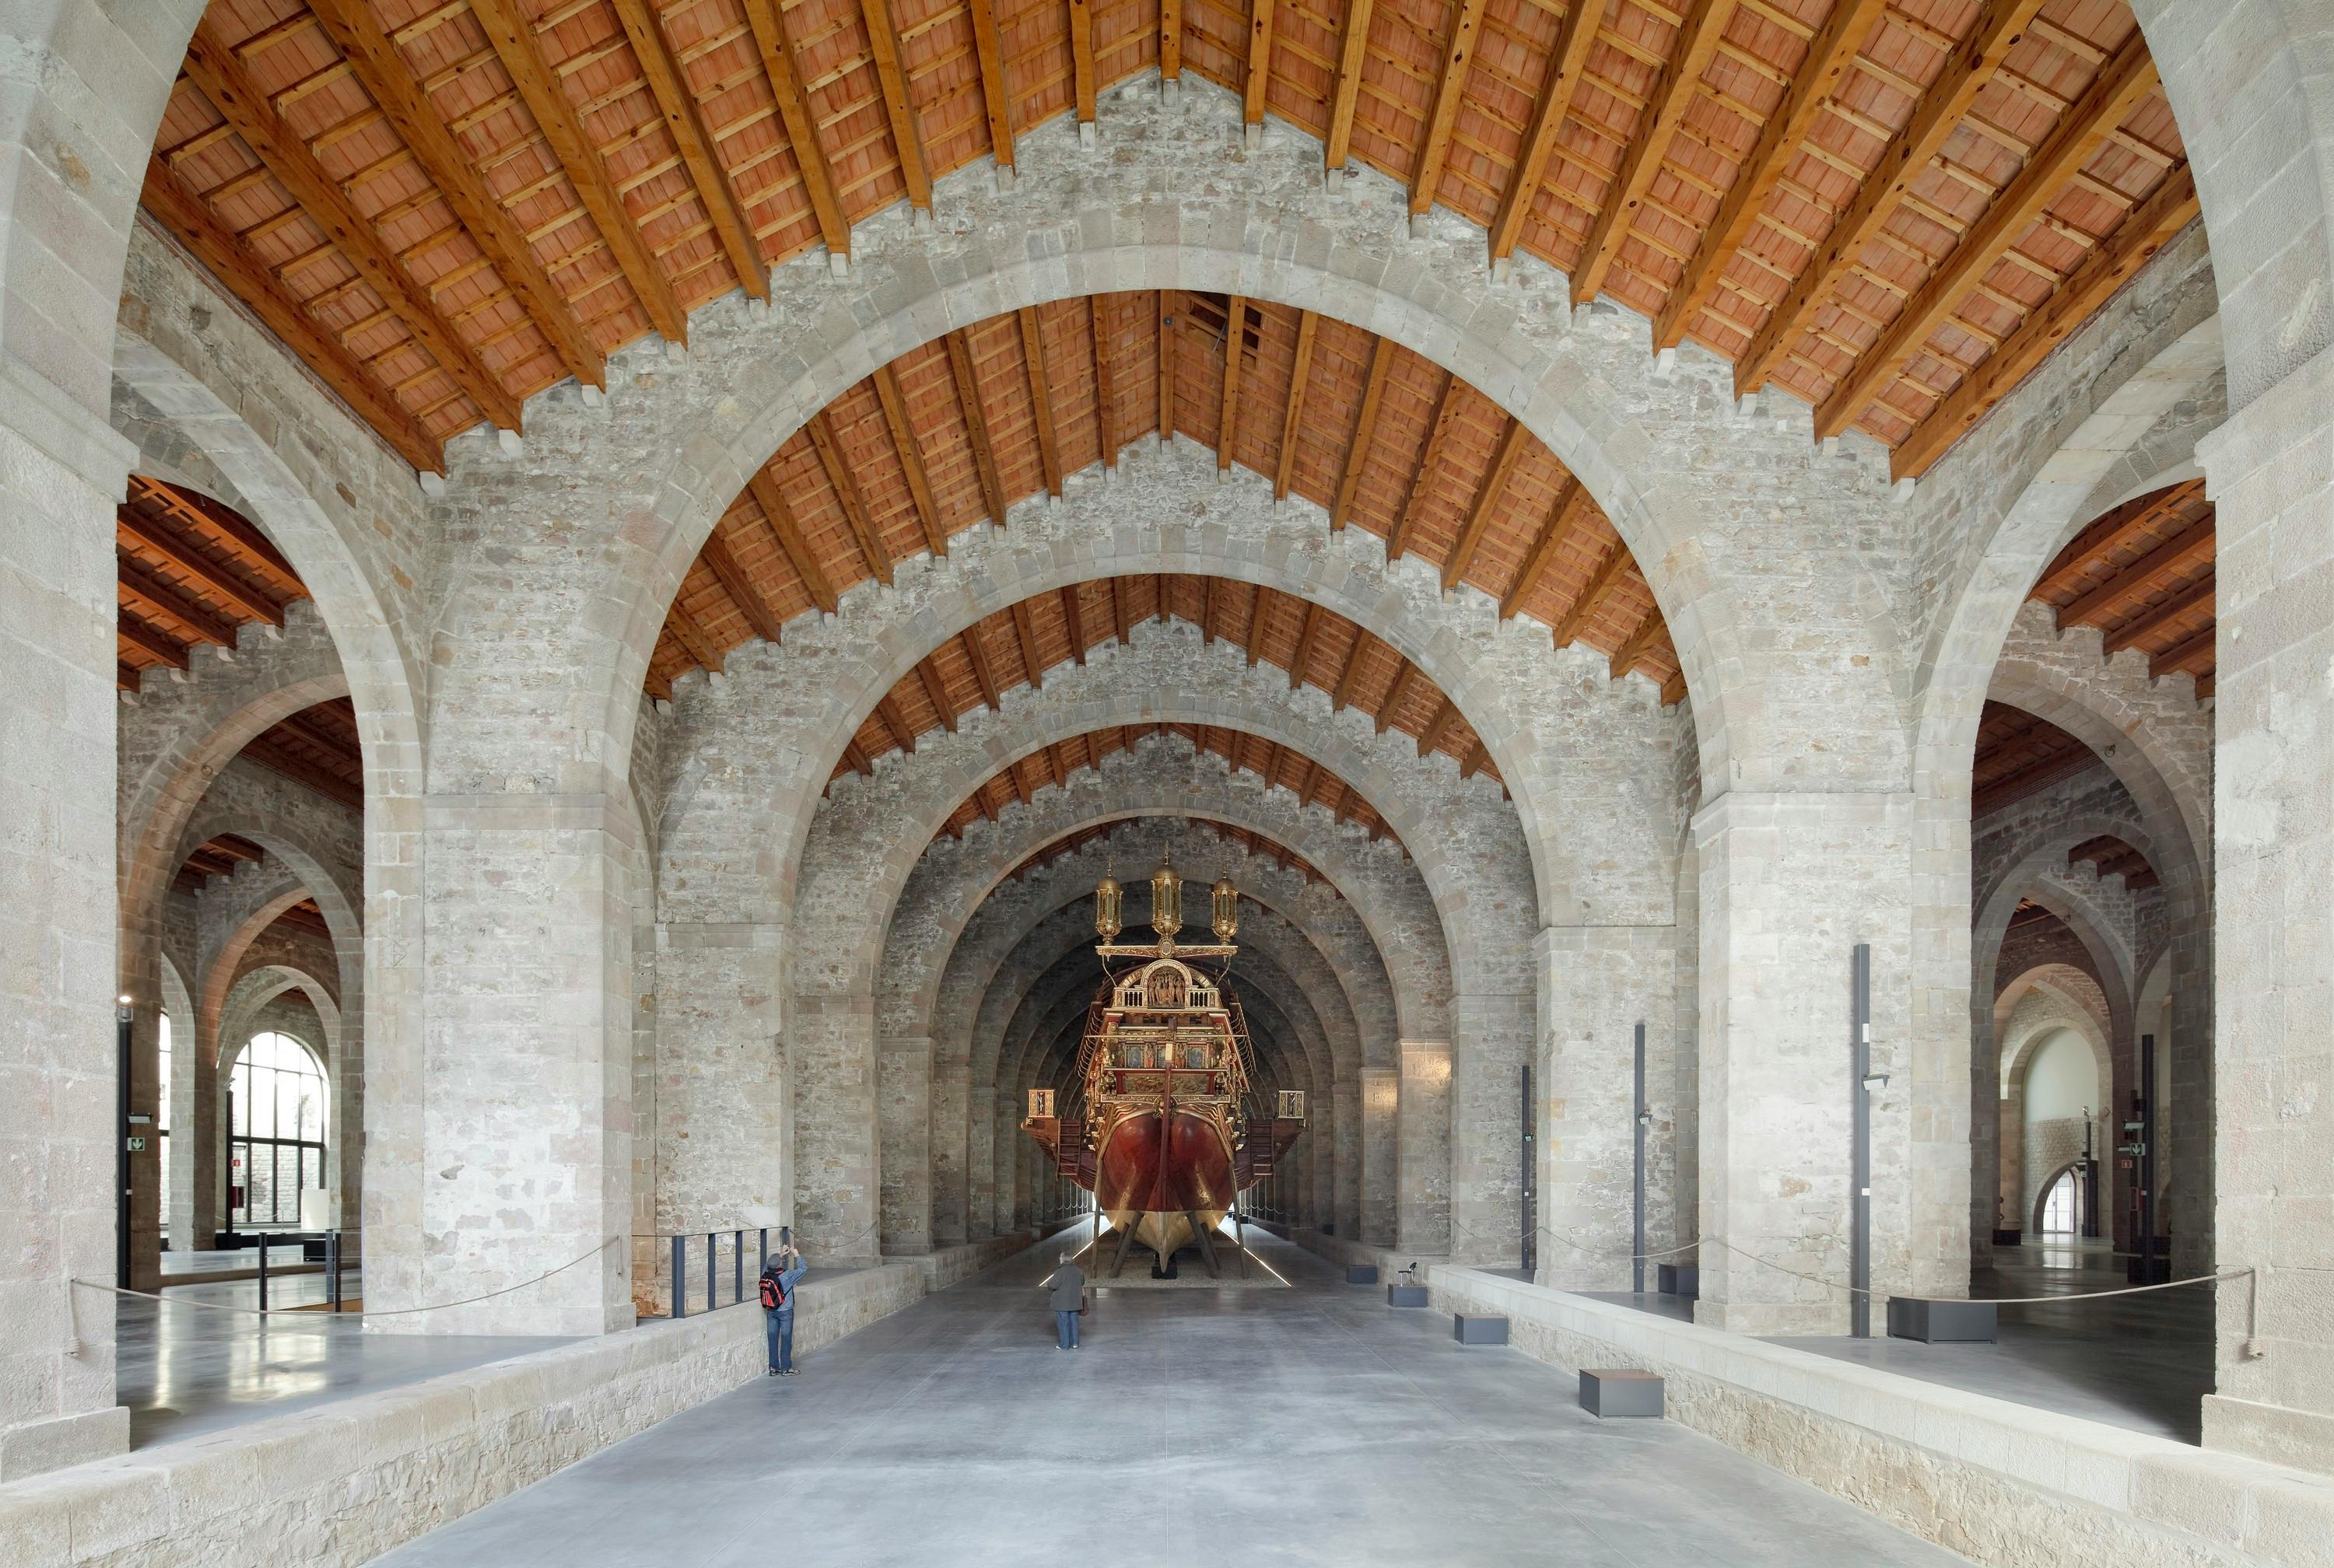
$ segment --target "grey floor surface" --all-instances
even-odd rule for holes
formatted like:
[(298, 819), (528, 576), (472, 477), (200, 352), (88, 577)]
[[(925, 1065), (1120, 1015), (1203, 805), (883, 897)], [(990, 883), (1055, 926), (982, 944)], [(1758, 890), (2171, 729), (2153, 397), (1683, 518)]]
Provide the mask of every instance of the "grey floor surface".
[[(1780, 1339), (1773, 1342), (2003, 1400), (2195, 1445), (2201, 1441), (2201, 1400), (2213, 1390), (2213, 1286), (1999, 1309), (1998, 1342), (1930, 1344), (1895, 1339)], [(1980, 1298), (2073, 1296), (2126, 1286), (2125, 1259), (2098, 1244), (2060, 1244), (1997, 1249), (1995, 1267), (1972, 1271), (1971, 1295)]]
[[(133, 1448), (202, 1435), (363, 1392), (409, 1384), (566, 1342), (549, 1338), (363, 1333), (358, 1318), (319, 1313), (263, 1318), (214, 1308), (257, 1306), (256, 1281), (234, 1281), (173, 1286), (160, 1302), (123, 1298), (117, 1301), (117, 1398), (130, 1409)], [(282, 1310), (325, 1299), (325, 1280), (320, 1273), (271, 1278), (269, 1306)], [(248, 1252), (165, 1254), (165, 1271), (178, 1275), (251, 1266), (254, 1255)], [(343, 1270), (343, 1294), (353, 1299), (362, 1289), (356, 1270)], [(296, 1246), (275, 1250), (270, 1264), (296, 1259)]]
[(760, 1380), (700, 1406), (381, 1558), (391, 1568), (741, 1567), (780, 1562), (826, 1568), (1094, 1562), (1110, 1568), (1239, 1564), (1529, 1564), (1925, 1565), (1963, 1562), (1678, 1426), (1649, 1421), (1601, 1423), (1577, 1409), (1574, 1380), (1511, 1350), (1456, 1347), (1446, 1315), (1388, 1309), (1378, 1288), (1344, 1285), (1327, 1265), (1268, 1236), (1258, 1247), (1295, 1284), (1289, 1291), (1099, 1291), (1080, 1352), (1057, 1352), (1037, 1288), (1057, 1249), (1038, 1247), (805, 1358), (800, 1377)]

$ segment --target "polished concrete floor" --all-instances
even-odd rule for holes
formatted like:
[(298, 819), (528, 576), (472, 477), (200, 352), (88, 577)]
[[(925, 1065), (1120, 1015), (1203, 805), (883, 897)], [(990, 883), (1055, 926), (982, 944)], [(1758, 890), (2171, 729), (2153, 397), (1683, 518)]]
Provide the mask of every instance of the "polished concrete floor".
[[(1970, 1391), (2193, 1444), (2200, 1442), (2201, 1399), (2212, 1391), (2213, 1286), (2199, 1286), (2091, 1301), (2000, 1308), (1997, 1343), (1925, 1344), (1905, 1340), (1790, 1339), (1776, 1342)], [(2125, 1260), (2098, 1243), (2031, 1244), (1997, 1250), (1995, 1267), (1973, 1271), (1971, 1294), (1980, 1298), (2072, 1296), (2126, 1286)]]
[(1043, 1246), (805, 1358), (799, 1378), (760, 1380), (699, 1407), (382, 1558), (396, 1568), (803, 1563), (824, 1568), (1091, 1561), (1115, 1568), (1202, 1564), (1502, 1564), (1930, 1565), (1963, 1561), (1679, 1427), (1656, 1420), (1601, 1423), (1577, 1409), (1575, 1380), (1508, 1349), (1460, 1349), (1444, 1315), (1388, 1309), (1378, 1288), (1344, 1285), (1336, 1271), (1281, 1241), (1250, 1236), (1293, 1290), (1099, 1290), (1079, 1352), (1057, 1352), (1037, 1286), (1060, 1248)]

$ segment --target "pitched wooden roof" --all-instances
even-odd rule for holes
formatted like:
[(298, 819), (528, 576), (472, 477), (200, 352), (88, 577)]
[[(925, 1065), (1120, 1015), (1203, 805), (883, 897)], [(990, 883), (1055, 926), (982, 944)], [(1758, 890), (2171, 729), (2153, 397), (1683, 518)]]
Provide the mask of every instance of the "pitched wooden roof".
[(287, 562), (246, 518), (220, 502), (140, 475), (130, 476), (127, 498), (117, 510), (118, 622), (118, 687), (135, 691), (146, 670), (187, 668), (193, 646), (207, 642), (232, 649), (239, 627), (256, 623), (282, 627), (286, 604), (309, 594)]
[[(1297, 310), (1204, 294), (1150, 292), (1088, 296), (989, 319), (906, 354), (840, 396), (782, 447), (729, 508), (680, 589), (649, 670), (648, 688), (661, 697), (687, 669), (710, 667), (750, 636), (775, 640), (792, 616), (833, 607), (840, 592), (869, 579), (887, 582), (898, 559), (932, 549), (1027, 495), (1061, 489), (1064, 475), (1117, 457), (1172, 410), (1168, 428), (1326, 509), (1331, 529), (1355, 525), (1385, 539), (1389, 552), (1436, 562), (1446, 586), (1466, 581), (1500, 599), (1503, 615), (1529, 614), (1551, 628), (1559, 647), (1579, 640), (1608, 655), (1614, 677), (1642, 667), (1673, 703), (1684, 694), (1678, 662), (1650, 588), (1599, 507), (1554, 454), (1469, 385), (1374, 334)], [(1228, 322), (1241, 322), (1236, 376), (1226, 378)]]
[[(1250, 855), (1274, 858), (1287, 870), (1297, 871), (1309, 881), (1326, 883), (1328, 880), (1315, 867), (1278, 841), (1251, 830), (1207, 819), (1176, 818), (1182, 825), (1207, 831), (1226, 843), (1238, 846)], [(1077, 829), (1029, 853), (1008, 876), (1017, 881), (1029, 874), (1112, 834), (1133, 822), (1156, 820), (1124, 818)]]
[(1101, 88), (1146, 71), (1201, 75), (1233, 91), (1251, 124), (1270, 112), (1321, 139), (1329, 167), (1364, 161), (1410, 187), (1413, 211), (1440, 205), (1481, 225), (1494, 262), (1522, 249), (1568, 271), (1576, 303), (1605, 293), (1653, 319), (1656, 347), (1692, 338), (1736, 363), (1741, 390), (1773, 382), (1817, 405), (1819, 434), (1860, 428), (1896, 449), (1899, 473), (1919, 473), (2198, 210), (2182, 143), (2128, 7), (2117, 0), (213, 0), (170, 102), (148, 175), (145, 205), (418, 467), (436, 467), (443, 438), (482, 418), (515, 428), (520, 399), (567, 374), (595, 382), (605, 352), (651, 330), (685, 340), (687, 309), (736, 287), (765, 292), (764, 268), (816, 244), (847, 254), (853, 225), (901, 199), (929, 207), (932, 179), (985, 155), (1010, 167), (1017, 136), (1064, 112), (1094, 120)]
[(1002, 809), (1016, 801), (1028, 804), (1036, 792), (1050, 785), (1065, 787), (1080, 769), (1100, 768), (1104, 759), (1152, 735), (1168, 732), (1181, 736), (1201, 753), (1222, 755), (1231, 768), (1256, 773), (1271, 787), (1290, 790), (1303, 806), (1321, 804), (1339, 822), (1353, 820), (1366, 828), (1373, 841), (1382, 836), (1400, 842), (1369, 802), (1332, 770), (1291, 749), (1257, 736), (1210, 726), (1151, 724), (1104, 727), (1044, 747), (994, 774), (971, 793), (944, 822), (941, 832), (957, 837), (979, 817), (994, 822)]
[(2213, 696), (2215, 670), (2215, 513), (2200, 477), (2165, 487), (2126, 502), (2085, 526), (2045, 571), (2030, 596), (2053, 608), (2059, 626), (2085, 625), (2100, 629), (2107, 655), (2135, 647), (2148, 655), (2152, 678), (2184, 670), (2194, 677), (2199, 701)]

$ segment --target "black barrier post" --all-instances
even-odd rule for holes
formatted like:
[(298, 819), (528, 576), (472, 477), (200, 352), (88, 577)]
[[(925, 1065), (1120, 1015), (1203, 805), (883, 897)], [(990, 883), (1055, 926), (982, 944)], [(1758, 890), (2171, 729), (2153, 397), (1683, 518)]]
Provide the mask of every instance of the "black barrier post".
[(1853, 1137), (1851, 1287), (1851, 1335), (1856, 1338), (1870, 1338), (1871, 1159), (1870, 1097), (1872, 1087), (1870, 1055), (1870, 945), (1858, 943), (1853, 950), (1852, 1010)]
[(677, 1322), (686, 1316), (685, 1294), (686, 1238), (679, 1234), (670, 1237), (670, 1317)]
[(263, 1234), (257, 1240), (257, 1280), (258, 1307), (264, 1313), (268, 1308), (268, 1266), (267, 1255), (268, 1249), (266, 1236)]
[(1645, 1177), (1646, 1136), (1649, 1115), (1646, 1101), (1645, 1025), (1640, 1022), (1635, 1028), (1635, 1087), (1633, 1209), (1633, 1293), (1641, 1294), (1644, 1291), (1646, 1181)]
[(340, 1231), (333, 1230), (325, 1233), (325, 1265), (328, 1279), (328, 1297), (329, 1310), (337, 1314), (342, 1309), (340, 1245)]

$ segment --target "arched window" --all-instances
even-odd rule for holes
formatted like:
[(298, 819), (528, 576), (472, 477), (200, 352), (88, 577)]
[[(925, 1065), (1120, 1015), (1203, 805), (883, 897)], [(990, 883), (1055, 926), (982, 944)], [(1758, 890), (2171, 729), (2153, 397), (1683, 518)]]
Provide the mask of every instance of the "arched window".
[(230, 1084), (230, 1224), (237, 1228), (297, 1227), (302, 1188), (323, 1186), (326, 1116), (325, 1082), (323, 1069), (309, 1048), (290, 1035), (265, 1032), (252, 1037), (236, 1058)]
[(2043, 1206), (2041, 1231), (2045, 1235), (2074, 1236), (2082, 1231), (2082, 1189), (2076, 1169), (2070, 1169), (2060, 1174), (2047, 1192)]

